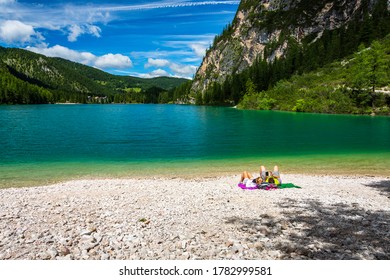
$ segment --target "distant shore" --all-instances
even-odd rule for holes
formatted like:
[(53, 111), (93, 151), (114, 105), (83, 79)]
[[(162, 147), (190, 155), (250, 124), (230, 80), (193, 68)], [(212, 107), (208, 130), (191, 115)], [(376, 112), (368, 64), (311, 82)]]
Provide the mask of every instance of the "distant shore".
[(114, 179), (76, 180), (40, 187), (0, 189), (0, 259), (151, 259), (155, 260), (164, 259), (390, 259), (389, 237), (390, 203), (389, 197), (390, 177), (362, 176), (327, 176), (284, 174), (282, 181), (297, 184), (301, 189), (283, 189), (271, 191), (259, 190), (246, 191), (237, 187), (239, 174), (218, 177), (182, 178)]
[(83, 103), (78, 103), (64, 102), (60, 103), (62, 102), (57, 102), (59, 103), (53, 103), (56, 105), (79, 105)]

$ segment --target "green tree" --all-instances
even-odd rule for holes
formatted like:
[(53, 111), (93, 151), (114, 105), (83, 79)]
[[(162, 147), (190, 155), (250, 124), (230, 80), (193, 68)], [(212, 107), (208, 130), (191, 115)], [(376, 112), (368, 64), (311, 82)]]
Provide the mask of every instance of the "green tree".
[(292, 111), (297, 112), (304, 112), (306, 111), (307, 101), (306, 103), (305, 99), (298, 99), (296, 102), (295, 106), (292, 109)]
[(256, 93), (256, 87), (252, 80), (250, 79), (249, 78), (246, 82), (245, 94), (249, 96), (255, 95)]
[(377, 41), (374, 41), (370, 48), (364, 48), (364, 46), (361, 46), (358, 53), (354, 56), (353, 64), (350, 70), (350, 77), (352, 77), (352, 85), (355, 89), (362, 90), (368, 90), (373, 94), (378, 86), (382, 85), (389, 81), (390, 69), (390, 64), (389, 57), (386, 53), (385, 44), (381, 44)]

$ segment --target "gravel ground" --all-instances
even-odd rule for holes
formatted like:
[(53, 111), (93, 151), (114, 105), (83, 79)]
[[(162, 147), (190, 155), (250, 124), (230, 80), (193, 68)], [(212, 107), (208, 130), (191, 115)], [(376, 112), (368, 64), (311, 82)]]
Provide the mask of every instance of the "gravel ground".
[(184, 259), (361, 259), (390, 259), (390, 177), (340, 177), (282, 174), (283, 181), (300, 185), (302, 189), (256, 190), (243, 190), (237, 187), (239, 175), (231, 176), (189, 179), (177, 178), (83, 180), (72, 181), (41, 187), (0, 189), (0, 260), (11, 259), (58, 259), (96, 259), (100, 260), (117, 259), (157, 260)]

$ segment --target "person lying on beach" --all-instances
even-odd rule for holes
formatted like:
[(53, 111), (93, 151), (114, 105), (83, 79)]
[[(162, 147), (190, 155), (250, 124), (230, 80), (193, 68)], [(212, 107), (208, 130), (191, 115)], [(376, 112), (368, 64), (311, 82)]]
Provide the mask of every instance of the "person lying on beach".
[(263, 166), (260, 167), (260, 177), (261, 177), (263, 182), (279, 185), (283, 182), (282, 181), (280, 177), (280, 173), (278, 168), (279, 167), (275, 165), (273, 171), (267, 171), (265, 167)]
[(246, 171), (244, 171), (241, 176), (241, 180), (240, 182), (246, 185), (247, 188), (256, 187), (261, 184), (263, 180), (262, 179), (261, 177), (255, 178), (248, 172)]

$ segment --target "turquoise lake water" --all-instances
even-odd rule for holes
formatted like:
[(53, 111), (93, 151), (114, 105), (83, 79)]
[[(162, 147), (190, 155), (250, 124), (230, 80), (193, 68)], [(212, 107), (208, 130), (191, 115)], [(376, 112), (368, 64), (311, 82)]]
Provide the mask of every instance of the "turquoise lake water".
[(189, 176), (213, 176), (219, 174), (239, 174), (244, 170), (256, 171), (261, 164), (271, 166), (278, 163), (283, 172), (357, 174), (371, 174), (390, 175), (390, 117), (382, 117), (308, 114), (267, 111), (248, 111), (222, 107), (209, 107), (178, 105), (138, 105), (48, 105), (0, 106), (0, 186), (34, 185), (75, 178), (108, 177)]

